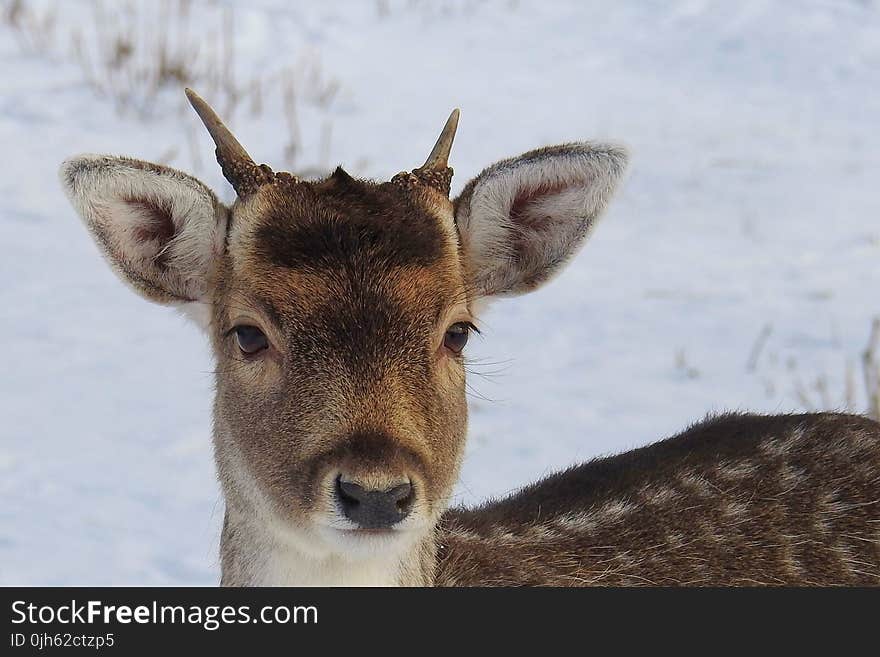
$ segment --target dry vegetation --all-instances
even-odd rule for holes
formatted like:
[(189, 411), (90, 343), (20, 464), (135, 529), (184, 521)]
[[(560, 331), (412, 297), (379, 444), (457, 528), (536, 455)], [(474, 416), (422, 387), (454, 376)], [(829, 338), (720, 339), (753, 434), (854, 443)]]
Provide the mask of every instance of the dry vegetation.
[[(100, 98), (112, 103), (118, 114), (145, 120), (162, 111), (182, 111), (181, 87), (194, 86), (231, 122), (239, 111), (254, 117), (260, 116), (269, 103), (279, 103), (284, 112), (286, 129), (285, 154), (294, 169), (305, 175), (315, 172), (316, 167), (302, 167), (297, 159), (301, 154), (300, 108), (304, 103), (316, 108), (323, 117), (321, 128), (321, 150), (317, 169), (328, 163), (332, 128), (328, 112), (340, 90), (339, 81), (325, 73), (319, 53), (306, 49), (292, 62), (281, 64), (273, 70), (242, 74), (236, 64), (236, 16), (233, 7), (197, 4), (189, 0), (130, 0), (126, 3), (97, 0), (83, 4), (90, 9), (90, 18), (67, 26), (59, 17), (61, 5), (39, 6), (26, 0), (7, 0), (2, 6), (2, 25), (10, 31), (23, 52), (51, 58), (71, 58), (77, 63), (84, 83)], [(194, 165), (200, 164), (194, 136), (189, 139)], [(169, 161), (177, 158), (177, 148), (169, 149), (162, 159)]]
[[(759, 370), (759, 361), (772, 333), (772, 326), (766, 325), (758, 336), (747, 363), (747, 371), (760, 376), (768, 397), (772, 398), (789, 390), (802, 408), (807, 411), (840, 410), (862, 413), (880, 422), (880, 317), (876, 317), (872, 322), (867, 342), (860, 356), (858, 366), (849, 361), (844, 364), (842, 386), (834, 376), (822, 373), (805, 377), (799, 373), (799, 363), (795, 357), (788, 357), (784, 366), (790, 381), (790, 386), (778, 385), (775, 378)], [(770, 360), (776, 360), (777, 356), (771, 353)]]
[(868, 403), (867, 414), (874, 419), (880, 421), (880, 318), (874, 318), (869, 341), (862, 355), (863, 381)]

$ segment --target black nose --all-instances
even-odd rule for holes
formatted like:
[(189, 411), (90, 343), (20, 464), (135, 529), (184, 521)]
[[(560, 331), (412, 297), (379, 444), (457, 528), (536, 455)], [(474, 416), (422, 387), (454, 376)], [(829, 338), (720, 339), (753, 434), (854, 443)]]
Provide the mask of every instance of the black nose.
[(414, 497), (412, 483), (405, 483), (386, 490), (371, 490), (337, 477), (336, 496), (344, 515), (363, 529), (379, 529), (388, 528), (405, 518), (411, 510)]

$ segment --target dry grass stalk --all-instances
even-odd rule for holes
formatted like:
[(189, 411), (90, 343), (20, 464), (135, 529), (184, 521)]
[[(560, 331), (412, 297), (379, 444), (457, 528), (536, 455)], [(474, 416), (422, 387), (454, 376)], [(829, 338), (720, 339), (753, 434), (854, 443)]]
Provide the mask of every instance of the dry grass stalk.
[[(173, 108), (186, 109), (179, 90), (186, 85), (196, 87), (223, 109), (224, 119), (232, 121), (237, 110), (244, 105), (253, 117), (261, 115), (266, 107), (268, 95), (274, 91), (280, 98), (289, 136), (285, 148), (288, 168), (295, 171), (303, 170), (296, 164), (303, 150), (299, 121), (299, 104), (308, 103), (327, 113), (341, 90), (339, 81), (325, 74), (319, 54), (309, 49), (298, 58), (296, 66), (240, 78), (236, 66), (235, 11), (230, 7), (198, 6), (198, 16), (191, 0), (133, 0), (124, 3), (93, 0), (90, 21), (76, 21), (68, 25), (58, 19), (57, 7), (41, 11), (26, 0), (10, 0), (2, 6), (2, 24), (12, 32), (23, 51), (48, 57), (70, 55), (79, 66), (83, 79), (96, 95), (110, 101), (119, 115), (133, 115), (144, 119), (169, 106), (162, 96), (173, 98)], [(322, 125), (320, 144), (320, 169), (325, 169), (329, 156), (332, 126), (326, 118)], [(201, 161), (194, 155), (193, 163), (199, 169)], [(59, 35), (59, 27), (68, 31)], [(69, 53), (62, 52), (68, 43)]]

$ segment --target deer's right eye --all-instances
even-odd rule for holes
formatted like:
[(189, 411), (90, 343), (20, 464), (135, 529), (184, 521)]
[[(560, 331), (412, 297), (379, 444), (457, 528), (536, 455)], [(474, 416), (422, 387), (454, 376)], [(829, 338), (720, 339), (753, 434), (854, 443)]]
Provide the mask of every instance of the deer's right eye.
[(268, 348), (269, 344), (266, 336), (261, 329), (254, 326), (246, 325), (242, 325), (234, 327), (235, 336), (237, 344), (242, 353), (249, 356), (254, 355)]

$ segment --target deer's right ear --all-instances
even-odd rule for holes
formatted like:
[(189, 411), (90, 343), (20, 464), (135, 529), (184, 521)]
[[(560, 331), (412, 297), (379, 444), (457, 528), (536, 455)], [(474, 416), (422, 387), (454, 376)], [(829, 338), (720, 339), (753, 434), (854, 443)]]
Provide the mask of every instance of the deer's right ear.
[(124, 157), (85, 155), (65, 160), (60, 169), (61, 182), (69, 198), (98, 245), (118, 275), (144, 297), (155, 302), (179, 306), (206, 303), (208, 275), (212, 260), (223, 253), (229, 211), (204, 184), (187, 174), (162, 166)]

